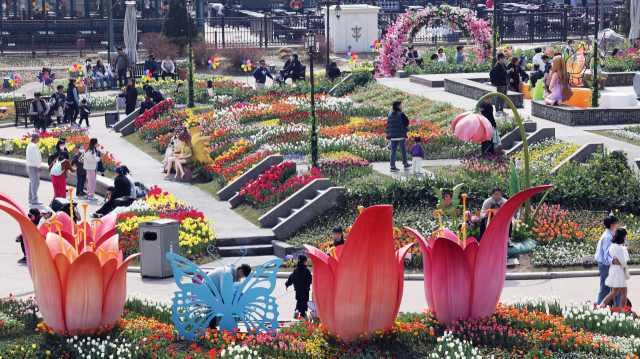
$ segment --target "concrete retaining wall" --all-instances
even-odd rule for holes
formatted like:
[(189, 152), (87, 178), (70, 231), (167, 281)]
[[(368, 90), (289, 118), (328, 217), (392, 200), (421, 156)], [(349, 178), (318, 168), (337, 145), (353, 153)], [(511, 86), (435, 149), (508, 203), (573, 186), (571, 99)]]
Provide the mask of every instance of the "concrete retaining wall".
[(272, 228), (275, 235), (278, 239), (284, 238), (299, 229), (304, 225), (308, 223), (324, 212), (325, 210), (338, 204), (339, 198), (342, 194), (344, 190), (344, 187), (331, 187), (315, 199), (287, 218), (287, 220)]
[(635, 124), (640, 123), (640, 107), (602, 108), (580, 108), (566, 105), (558, 106), (550, 106), (541, 101), (531, 101), (532, 106), (531, 115), (555, 122), (571, 126), (597, 125), (616, 124)]
[[(501, 138), (501, 141), (503, 148), (508, 149), (512, 147), (514, 142), (518, 141), (522, 141), (522, 138), (519, 127), (516, 127), (514, 130), (508, 133)], [(525, 133), (535, 132), (537, 128), (537, 122), (524, 122), (523, 126), (525, 130)]]
[(283, 156), (279, 155), (273, 155), (266, 158), (219, 191), (217, 193), (220, 200), (228, 200), (235, 196), (237, 192), (251, 180), (255, 180), (256, 179), (274, 165), (280, 164), (283, 160)]
[[(26, 166), (26, 160), (0, 156), (0, 173), (20, 176), (24, 177), (28, 177)], [(105, 196), (107, 192), (106, 190), (109, 186), (113, 186), (113, 180), (109, 178), (103, 177), (98, 175), (96, 181), (96, 186), (95, 193)], [(41, 166), (43, 170), (40, 174), (40, 180), (51, 181), (51, 176), (48, 170), (48, 167), (44, 162)], [(67, 178), (67, 186), (76, 187), (77, 180), (76, 175), (70, 172)], [(25, 191), (27, 191), (27, 186), (25, 185)]]
[(552, 174), (559, 170), (563, 166), (569, 163), (574, 162), (583, 163), (587, 161), (593, 153), (602, 151), (605, 145), (601, 143), (590, 143), (583, 145), (575, 152), (552, 169), (550, 173)]
[[(621, 72), (613, 73), (604, 71), (603, 73), (607, 75), (607, 78), (605, 82), (605, 87), (633, 86), (633, 80), (637, 72)], [(582, 87), (588, 88), (588, 84), (591, 80), (591, 74), (589, 69), (585, 72), (583, 81), (585, 85)]]
[(115, 125), (113, 127), (114, 131), (119, 132), (125, 127), (130, 124), (133, 123), (138, 116), (139, 111), (139, 107), (138, 109), (135, 109), (132, 113), (121, 120)]
[(317, 197), (317, 192), (315, 191), (328, 189), (331, 185), (330, 179), (320, 178), (312, 181), (296, 192), (288, 198), (259, 218), (260, 224), (264, 227), (270, 228), (278, 225), (278, 217), (286, 218), (291, 215), (291, 209), (296, 208), (300, 209), (306, 205), (305, 200)]
[[(527, 134), (527, 140), (528, 146), (548, 138), (555, 138), (555, 128), (543, 128), (531, 134)], [(506, 151), (506, 154), (509, 155), (514, 153), (523, 149), (523, 145), (524, 144), (520, 143)]]
[[(455, 78), (450, 79), (445, 77), (444, 84), (445, 92), (447, 92), (474, 99), (479, 99), (486, 94), (493, 92), (496, 92), (496, 88), (493, 86), (483, 84), (472, 80)], [(524, 108), (524, 95), (518, 92), (508, 91), (507, 96), (513, 103), (516, 108)], [(495, 106), (496, 97), (491, 98), (491, 103)], [(505, 109), (509, 108), (505, 104)]]

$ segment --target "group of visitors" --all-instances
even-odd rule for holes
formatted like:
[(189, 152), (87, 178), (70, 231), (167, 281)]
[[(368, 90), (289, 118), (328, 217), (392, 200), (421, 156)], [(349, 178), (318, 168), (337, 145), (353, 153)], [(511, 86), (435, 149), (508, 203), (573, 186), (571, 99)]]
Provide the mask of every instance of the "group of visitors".
[[(89, 117), (91, 111), (86, 98), (79, 100), (78, 91), (76, 84), (76, 79), (70, 78), (67, 88), (66, 95), (62, 84), (57, 86), (57, 91), (52, 94), (49, 101), (45, 101), (40, 92), (34, 92), (34, 98), (31, 102), (28, 114), (31, 122), (34, 123), (35, 130), (38, 132), (46, 132), (47, 127), (53, 124), (53, 116), (55, 116), (58, 124), (68, 123), (72, 126), (81, 127), (83, 120), (87, 128), (89, 128)], [(77, 123), (78, 114), (81, 122)]]
[(148, 59), (145, 61), (143, 69), (146, 74), (147, 70), (155, 80), (158, 80), (161, 76), (163, 80), (169, 77), (175, 80), (177, 76), (177, 68), (173, 61), (171, 60), (171, 56), (167, 54), (159, 66), (154, 54), (150, 54)]

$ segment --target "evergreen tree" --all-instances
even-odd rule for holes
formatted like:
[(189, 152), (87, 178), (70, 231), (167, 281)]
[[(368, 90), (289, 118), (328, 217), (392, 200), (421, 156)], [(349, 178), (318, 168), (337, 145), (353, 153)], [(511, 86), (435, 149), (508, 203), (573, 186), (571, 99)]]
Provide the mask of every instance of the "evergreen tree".
[(620, 34), (624, 36), (628, 36), (630, 32), (630, 26), (631, 28), (630, 19), (630, 0), (625, 0), (623, 8), (621, 13), (620, 20)]
[[(182, 46), (188, 43), (188, 29), (187, 4), (187, 0), (169, 0), (169, 10), (165, 15), (163, 24), (162, 33), (173, 42)], [(192, 36), (194, 40), (197, 35), (197, 28), (195, 22), (192, 22)]]

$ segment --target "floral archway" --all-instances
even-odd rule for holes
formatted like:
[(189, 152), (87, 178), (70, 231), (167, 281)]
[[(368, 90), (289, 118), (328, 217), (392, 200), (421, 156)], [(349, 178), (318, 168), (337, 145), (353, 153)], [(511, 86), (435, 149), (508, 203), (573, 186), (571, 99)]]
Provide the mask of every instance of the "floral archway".
[(395, 74), (396, 68), (403, 67), (404, 61), (400, 58), (405, 47), (404, 42), (411, 43), (416, 34), (423, 28), (431, 25), (436, 19), (448, 20), (452, 28), (460, 29), (465, 38), (478, 45), (472, 49), (477, 55), (477, 63), (480, 64), (491, 56), (491, 29), (488, 21), (476, 18), (474, 11), (443, 5), (439, 7), (429, 6), (422, 10), (415, 12), (406, 12), (399, 16), (394, 23), (390, 24), (387, 32), (382, 42), (380, 66), (380, 77), (390, 77)]

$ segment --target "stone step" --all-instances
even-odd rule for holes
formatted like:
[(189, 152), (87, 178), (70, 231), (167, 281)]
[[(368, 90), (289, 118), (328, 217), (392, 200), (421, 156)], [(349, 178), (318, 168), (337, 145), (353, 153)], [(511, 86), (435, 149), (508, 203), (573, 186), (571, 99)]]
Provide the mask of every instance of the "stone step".
[(268, 244), (272, 241), (276, 239), (275, 236), (248, 236), (246, 237), (236, 237), (216, 238), (216, 247), (234, 246), (251, 245), (257, 245)]
[(238, 257), (243, 255), (243, 251), (242, 248), (246, 248), (246, 257), (252, 256), (273, 255), (274, 251), (273, 244), (269, 243), (269, 244), (252, 245), (240, 246), (226, 246), (217, 248), (218, 252), (221, 257)]
[[(527, 134), (527, 142), (530, 147), (533, 144), (544, 140), (550, 138), (555, 138), (555, 128), (542, 128), (530, 134)], [(523, 149), (523, 145), (519, 137), (520, 143), (517, 139), (513, 141), (513, 146), (505, 150), (505, 154), (508, 156), (513, 154)]]
[(263, 227), (270, 228), (282, 223), (280, 219), (284, 220), (292, 215), (292, 209), (305, 207), (309, 204), (304, 200), (312, 200), (316, 197), (322, 194), (317, 192), (327, 190), (331, 186), (331, 182), (329, 179), (321, 178), (312, 181), (283, 201), (281, 203), (259, 218), (259, 222)]

